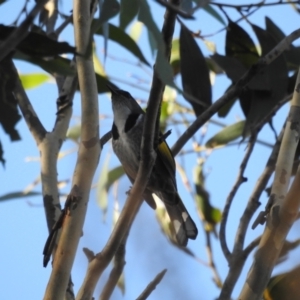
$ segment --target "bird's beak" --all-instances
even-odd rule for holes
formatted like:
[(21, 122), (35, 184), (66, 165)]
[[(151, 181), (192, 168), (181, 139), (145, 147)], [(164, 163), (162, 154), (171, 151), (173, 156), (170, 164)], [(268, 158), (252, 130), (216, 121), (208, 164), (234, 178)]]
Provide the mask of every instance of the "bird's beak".
[(118, 91), (115, 86), (112, 85), (107, 83), (106, 85), (109, 90), (110, 90), (112, 94), (118, 95), (119, 94)]

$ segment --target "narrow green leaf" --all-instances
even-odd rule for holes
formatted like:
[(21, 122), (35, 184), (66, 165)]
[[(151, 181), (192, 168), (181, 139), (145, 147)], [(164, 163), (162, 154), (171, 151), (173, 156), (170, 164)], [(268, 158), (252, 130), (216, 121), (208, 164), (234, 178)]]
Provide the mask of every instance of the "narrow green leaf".
[(148, 4), (146, 0), (140, 0), (140, 8), (138, 16), (138, 20), (144, 23), (147, 28), (152, 34), (156, 42), (156, 46), (158, 50), (159, 49), (164, 50), (164, 44), (163, 40), (162, 35), (156, 24), (153, 19), (153, 15)]
[(215, 233), (215, 228), (216, 224), (220, 222), (221, 218), (221, 211), (211, 205), (209, 195), (205, 188), (204, 183), (204, 179), (202, 165), (198, 163), (193, 170), (193, 180), (195, 187), (195, 193), (196, 191), (195, 197), (196, 205), (200, 216), (204, 224), (204, 227), (206, 231)]
[(108, 158), (106, 159), (105, 159), (102, 167), (98, 181), (97, 188), (96, 192), (98, 205), (99, 205), (103, 213), (103, 221), (105, 221), (106, 217), (107, 210), (108, 204), (108, 191), (105, 187), (108, 179), (108, 172), (109, 158)]
[(66, 76), (70, 76), (75, 74), (75, 71), (71, 68), (70, 64), (72, 62), (68, 59), (61, 57), (57, 57), (53, 59), (49, 60), (46, 60), (43, 58), (27, 55), (17, 50), (14, 54), (14, 58), (17, 59), (25, 61), (31, 63), (40, 67), (47, 72), (51, 74), (56, 73)]
[[(244, 131), (244, 137), (250, 132), (255, 129), (256, 125), (267, 115), (286, 94), (288, 81), (288, 73), (286, 61), (283, 55), (280, 55), (277, 59), (270, 64), (260, 75), (265, 77), (270, 86), (270, 91), (266, 92), (256, 91), (257, 90), (244, 91), (240, 96), (240, 100), (241, 106), (247, 119)], [(257, 26), (252, 24), (252, 27), (260, 43), (262, 51), (262, 56), (264, 56), (278, 44), (271, 34)]]
[(226, 35), (226, 56), (233, 57), (237, 59), (247, 68), (251, 67), (255, 63), (259, 60), (259, 55), (255, 44), (247, 32), (235, 22), (229, 21), (228, 27)]
[[(71, 46), (65, 42), (59, 42), (52, 39), (43, 34), (35, 32), (29, 32), (27, 36), (17, 45), (16, 49), (23, 52), (24, 54), (41, 57), (50, 56), (54, 56), (66, 53), (71, 53), (75, 54), (75, 48)], [(15, 27), (9, 26), (5, 26), (0, 24), (0, 39), (5, 40), (15, 29)]]
[(170, 63), (173, 70), (173, 75), (175, 76), (179, 74), (180, 72), (180, 56), (179, 43), (179, 39), (174, 39), (172, 42), (172, 47), (171, 52)]
[(102, 93), (109, 92), (107, 85), (109, 85), (113, 87), (118, 88), (118, 87), (111, 82), (110, 82), (108, 78), (99, 74), (96, 73), (96, 81), (97, 85), (98, 93)]
[(100, 15), (98, 19), (95, 19), (95, 21), (92, 26), (93, 30), (93, 32), (97, 31), (102, 25), (110, 19), (114, 17), (115, 15), (119, 13), (120, 9), (120, 5), (118, 1), (114, 0), (104, 0), (100, 10)]
[(29, 74), (20, 74), (19, 76), (21, 81), (24, 88), (25, 89), (30, 89), (38, 87), (40, 85), (41, 85), (50, 79), (50, 76), (47, 75), (42, 73), (33, 73)]
[(105, 187), (108, 191), (109, 189), (113, 183), (119, 179), (125, 174), (122, 166), (119, 166), (112, 169), (108, 172), (107, 181)]
[(119, 166), (114, 168), (110, 170), (108, 170), (109, 159), (106, 159), (101, 171), (101, 173), (98, 181), (97, 192), (97, 197), (99, 205), (103, 211), (104, 217), (105, 219), (105, 216), (107, 208), (108, 203), (107, 202), (107, 198), (108, 192), (112, 184), (125, 174), (122, 166)]
[(124, 30), (134, 18), (137, 15), (139, 7), (139, 1), (137, 0), (121, 0), (120, 17), (120, 27)]
[(266, 29), (276, 40), (278, 42), (285, 38), (285, 34), (283, 32), (269, 17), (265, 17)]
[(215, 135), (207, 141), (205, 146), (208, 148), (212, 148), (219, 147), (225, 145), (242, 136), (245, 124), (245, 120), (243, 120), (228, 126), (227, 126), (220, 131)]
[(165, 84), (175, 88), (178, 90), (178, 89), (174, 83), (173, 78), (173, 72), (171, 66), (164, 55), (164, 53), (163, 52), (159, 50), (157, 54), (156, 69), (157, 72), (160, 78)]
[(21, 191), (19, 192), (14, 192), (5, 194), (1, 196), (0, 197), (0, 201), (5, 201), (15, 199), (21, 199), (34, 196), (40, 196), (43, 194), (40, 192), (36, 192), (32, 191), (27, 193)]
[[(147, 62), (147, 61), (142, 52), (134, 40), (125, 32), (120, 28), (114, 25), (110, 24), (108, 26), (109, 36), (108, 34), (109, 39), (110, 39), (116, 42), (125, 48), (144, 63), (149, 66), (151, 65)], [(103, 29), (101, 28), (95, 32), (96, 34), (103, 35)]]
[(180, 66), (182, 82), (183, 89), (185, 93), (194, 97), (193, 101), (185, 96), (187, 101), (191, 104), (196, 115), (199, 116), (207, 107), (211, 105), (212, 99), (211, 86), (209, 74), (209, 70), (204, 57), (199, 47), (189, 31), (183, 24), (181, 24), (180, 37)]
[(204, 10), (213, 17), (217, 20), (223, 25), (226, 26), (226, 23), (221, 16), (211, 5), (206, 5), (208, 6), (203, 7)]
[(130, 37), (137, 43), (137, 42), (139, 39), (141, 35), (143, 27), (144, 24), (142, 22), (136, 21), (131, 27), (129, 33)]

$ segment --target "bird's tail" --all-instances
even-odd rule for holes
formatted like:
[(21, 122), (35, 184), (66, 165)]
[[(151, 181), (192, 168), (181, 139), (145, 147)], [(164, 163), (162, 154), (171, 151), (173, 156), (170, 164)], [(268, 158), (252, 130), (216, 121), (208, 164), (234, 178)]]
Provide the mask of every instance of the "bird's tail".
[(164, 201), (167, 212), (169, 216), (174, 229), (177, 242), (181, 246), (186, 246), (189, 239), (196, 239), (198, 232), (197, 228), (194, 222), (190, 216), (187, 210), (178, 194), (177, 195), (176, 204), (170, 204), (170, 202), (166, 202)]

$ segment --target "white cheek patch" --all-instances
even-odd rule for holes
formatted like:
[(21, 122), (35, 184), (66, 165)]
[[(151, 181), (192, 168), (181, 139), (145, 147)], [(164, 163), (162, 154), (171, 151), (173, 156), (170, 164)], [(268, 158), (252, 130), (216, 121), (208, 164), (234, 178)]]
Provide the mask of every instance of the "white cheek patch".
[(130, 109), (125, 106), (120, 109), (115, 109), (114, 112), (114, 122), (119, 131), (119, 133), (124, 130), (125, 124), (128, 117), (130, 113)]

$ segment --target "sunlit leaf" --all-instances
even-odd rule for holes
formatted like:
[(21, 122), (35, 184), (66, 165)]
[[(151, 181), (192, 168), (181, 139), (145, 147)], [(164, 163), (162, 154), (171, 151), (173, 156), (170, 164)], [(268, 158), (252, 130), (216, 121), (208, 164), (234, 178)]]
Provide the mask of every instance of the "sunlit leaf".
[(125, 293), (125, 283), (124, 272), (122, 272), (121, 276), (119, 278), (117, 283), (117, 287), (121, 290), (122, 295), (126, 294)]
[(66, 136), (66, 138), (70, 139), (77, 143), (78, 143), (80, 138), (81, 132), (81, 124), (77, 124), (73, 126), (68, 129)]
[(102, 76), (106, 76), (106, 74), (103, 66), (98, 56), (97, 57), (96, 48), (94, 44), (93, 49), (93, 58), (94, 68), (96, 73), (101, 75)]
[(215, 135), (207, 141), (205, 146), (208, 148), (213, 148), (222, 146), (227, 144), (233, 141), (242, 136), (245, 124), (245, 121), (243, 120), (228, 126), (227, 126), (220, 131)]
[(132, 39), (136, 42), (138, 41), (141, 35), (143, 27), (143, 23), (138, 21), (137, 21), (131, 26), (129, 34)]
[(32, 73), (30, 74), (20, 74), (19, 76), (23, 86), (26, 89), (30, 89), (35, 88), (49, 80), (51, 78), (47, 75), (42, 73)]
[[(203, 55), (199, 47), (189, 31), (183, 24), (181, 24), (180, 37), (180, 64), (182, 83), (183, 89), (185, 93), (194, 97), (191, 101), (191, 98), (185, 97), (186, 99), (192, 106), (197, 117), (206, 109), (211, 105), (212, 97), (211, 91), (211, 87), (209, 75), (209, 71), (205, 60)], [(197, 104), (197, 100), (199, 101)]]
[(170, 63), (173, 70), (173, 75), (175, 76), (180, 73), (180, 58), (179, 43), (179, 39), (174, 39), (172, 42), (172, 47), (171, 52)]

